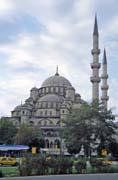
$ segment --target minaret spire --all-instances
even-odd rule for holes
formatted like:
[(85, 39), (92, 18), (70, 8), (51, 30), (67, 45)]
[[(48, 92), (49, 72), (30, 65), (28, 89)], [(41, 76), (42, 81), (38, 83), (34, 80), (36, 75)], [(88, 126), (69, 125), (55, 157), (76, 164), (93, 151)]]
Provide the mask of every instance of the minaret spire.
[(98, 33), (99, 35), (98, 30), (97, 18), (96, 14), (95, 17), (94, 28), (93, 35), (98, 35)]
[(58, 70), (58, 66), (57, 64), (56, 70), (56, 74), (54, 75), (59, 76)]
[(93, 48), (91, 52), (93, 57), (93, 63), (91, 63), (92, 75), (91, 79), (92, 87), (92, 101), (97, 100), (99, 100), (99, 85), (100, 81), (99, 72), (100, 67), (99, 58), (100, 51), (99, 46), (99, 36), (98, 29), (97, 20), (97, 16), (95, 15), (94, 29), (93, 32)]
[(106, 51), (104, 47), (103, 61), (103, 64), (107, 64)]
[(107, 72), (107, 62), (106, 51), (104, 47), (103, 61), (102, 66), (102, 76), (101, 74), (102, 84), (101, 88), (102, 94), (101, 99), (103, 103), (105, 109), (107, 109), (107, 102), (109, 98), (107, 95), (108, 89), (109, 88), (107, 84), (108, 75)]

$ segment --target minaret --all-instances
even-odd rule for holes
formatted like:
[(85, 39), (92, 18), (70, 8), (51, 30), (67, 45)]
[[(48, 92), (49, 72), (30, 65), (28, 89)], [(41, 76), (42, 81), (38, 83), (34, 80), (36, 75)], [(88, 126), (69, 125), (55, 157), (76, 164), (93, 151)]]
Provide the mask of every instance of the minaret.
[(93, 50), (92, 48), (91, 52), (93, 56), (93, 63), (91, 63), (92, 73), (92, 77), (90, 78), (92, 83), (92, 101), (97, 100), (99, 100), (99, 85), (100, 81), (99, 72), (100, 65), (99, 60), (100, 49), (99, 48), (99, 39), (98, 28), (97, 21), (97, 17), (95, 16), (94, 30), (93, 33)]
[(107, 84), (108, 75), (107, 72), (107, 61), (106, 54), (106, 50), (104, 49), (103, 59), (102, 68), (102, 73), (101, 77), (102, 81), (102, 87), (101, 85), (102, 94), (101, 99), (105, 108), (106, 110), (107, 108), (107, 102), (109, 98), (107, 95), (108, 89), (109, 88)]

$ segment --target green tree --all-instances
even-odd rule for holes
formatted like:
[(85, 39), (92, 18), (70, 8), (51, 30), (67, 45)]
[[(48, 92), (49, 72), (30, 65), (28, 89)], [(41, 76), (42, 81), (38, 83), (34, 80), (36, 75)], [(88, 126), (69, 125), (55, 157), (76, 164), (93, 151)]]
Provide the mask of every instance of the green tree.
[(13, 143), (13, 139), (17, 132), (17, 130), (15, 126), (14, 126), (12, 122), (5, 118), (1, 118), (0, 121), (0, 144), (12, 144)]
[(88, 104), (84, 104), (78, 109), (72, 110), (65, 120), (62, 122), (64, 122), (63, 131), (63, 137), (65, 140), (67, 147), (68, 151), (77, 154), (75, 153), (79, 153), (82, 145), (84, 146), (84, 150), (86, 155), (90, 155), (91, 150), (92, 146), (98, 143), (99, 148), (98, 148), (100, 152), (103, 147), (109, 149), (109, 144), (110, 146), (111, 141), (116, 140), (112, 137), (115, 133), (115, 129), (116, 127), (114, 122), (115, 118), (115, 116), (113, 115), (111, 110), (107, 110), (103, 108), (102, 104), (98, 103), (99, 102), (95, 102), (89, 105)]
[(91, 108), (88, 104), (84, 104), (78, 109), (73, 109), (64, 121), (63, 119), (64, 125), (62, 129), (62, 135), (65, 140), (67, 148), (69, 153), (76, 154), (80, 152), (82, 144), (83, 146), (90, 145), (91, 141), (92, 141), (91, 137), (93, 132), (92, 124), (93, 119), (91, 117)]
[(113, 142), (111, 143), (109, 148), (111, 152), (114, 157), (118, 157), (118, 143), (117, 142)]
[(36, 126), (31, 126), (27, 124), (21, 124), (21, 126), (20, 126), (16, 135), (14, 138), (14, 143), (17, 144), (23, 144), (31, 146), (35, 146), (39, 148), (39, 147), (43, 147), (44, 145), (44, 141), (43, 134), (40, 128)]
[(103, 104), (99, 104), (95, 103), (91, 105), (92, 117), (94, 119), (95, 123), (93, 129), (94, 127), (94, 132), (96, 140), (97, 139), (99, 139), (99, 143), (98, 150), (100, 154), (102, 152), (100, 151), (104, 148), (108, 150), (109, 152), (110, 150), (110, 145), (112, 142), (116, 142), (115, 136), (113, 135), (116, 135), (116, 131), (117, 127), (115, 121), (115, 115), (113, 115), (112, 110), (112, 109), (107, 110), (101, 105)]

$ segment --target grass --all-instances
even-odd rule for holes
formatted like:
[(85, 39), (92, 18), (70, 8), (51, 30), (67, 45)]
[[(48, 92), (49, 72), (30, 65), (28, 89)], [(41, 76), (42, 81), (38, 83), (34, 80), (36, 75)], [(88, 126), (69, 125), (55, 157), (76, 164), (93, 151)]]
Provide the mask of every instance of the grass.
[[(10, 167), (0, 167), (0, 171), (3, 173), (3, 177), (16, 177), (20, 176), (19, 167), (12, 167), (8, 166)], [(97, 168), (88, 167), (85, 172), (85, 173), (89, 174), (87, 173), (118, 173), (118, 166), (108, 166), (110, 167), (106, 167), (102, 168), (100, 172), (98, 172)], [(50, 169), (49, 167), (48, 174), (52, 174), (53, 169)], [(77, 172), (75, 168), (73, 170), (72, 168), (72, 173), (74, 174), (78, 173)]]
[(4, 177), (15, 177), (20, 176), (19, 170), (18, 167), (2, 167), (1, 166), (0, 171), (2, 171)]

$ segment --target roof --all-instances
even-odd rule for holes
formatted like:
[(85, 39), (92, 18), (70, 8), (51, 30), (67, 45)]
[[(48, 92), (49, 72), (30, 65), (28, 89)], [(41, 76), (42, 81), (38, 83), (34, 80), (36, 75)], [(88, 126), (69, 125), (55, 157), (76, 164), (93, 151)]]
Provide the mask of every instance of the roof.
[(11, 150), (28, 150), (29, 148), (29, 146), (25, 145), (0, 145), (0, 150), (4, 151)]
[(61, 102), (59, 103), (63, 102), (63, 98), (62, 97), (55, 94), (48, 94), (42, 97), (37, 101), (42, 102)]
[(30, 90), (33, 91), (37, 91), (39, 89), (35, 87), (34, 87)]
[(72, 86), (70, 82), (64, 77), (59, 75), (60, 74), (57, 75), (56, 73), (55, 75), (50, 77), (44, 81), (41, 87), (47, 87), (51, 86), (54, 87), (52, 86), (59, 87), (67, 87)]
[(22, 106), (23, 105), (19, 105), (15, 107), (13, 111), (20, 111)]

